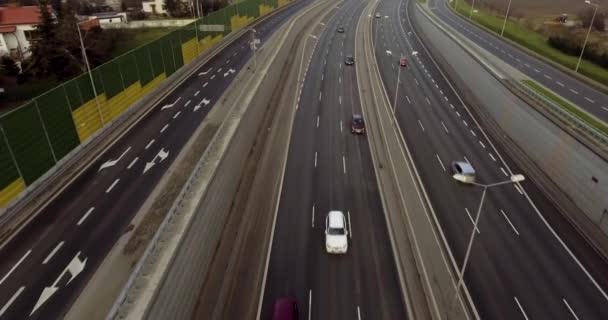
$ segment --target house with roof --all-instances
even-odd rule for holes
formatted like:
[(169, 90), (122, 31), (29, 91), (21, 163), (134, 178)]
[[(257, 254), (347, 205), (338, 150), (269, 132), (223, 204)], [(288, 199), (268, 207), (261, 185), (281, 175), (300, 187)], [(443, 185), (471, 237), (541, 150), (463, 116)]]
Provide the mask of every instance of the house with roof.
[[(32, 42), (36, 40), (37, 36), (36, 26), (41, 22), (40, 14), (40, 10), (38, 6), (27, 6), (17, 7), (10, 6), (6, 7), (0, 7), (0, 57), (7, 54), (17, 60), (22, 60), (26, 58), (30, 55), (30, 47)], [(54, 17), (51, 6), (48, 6), (48, 9)]]

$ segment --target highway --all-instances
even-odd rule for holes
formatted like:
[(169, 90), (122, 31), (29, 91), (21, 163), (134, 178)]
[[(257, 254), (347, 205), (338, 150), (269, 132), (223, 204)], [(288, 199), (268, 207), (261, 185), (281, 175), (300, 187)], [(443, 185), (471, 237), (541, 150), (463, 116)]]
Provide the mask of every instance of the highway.
[(447, 2), (439, 0), (430, 0), (429, 5), (437, 16), (451, 27), (478, 45), (520, 71), (529, 77), (574, 103), (588, 112), (603, 120), (608, 122), (608, 94), (602, 92), (551, 65), (544, 61), (531, 55), (526, 52), (502, 39), (498, 36), (483, 29), (456, 14), (447, 7)]
[[(531, 181), (527, 180), (519, 186), (507, 185), (488, 190), (465, 278), (465, 282), (482, 319), (608, 319), (608, 289), (607, 265), (569, 224)], [(377, 11), (383, 16), (374, 22), (376, 55), (383, 80), (390, 98), (395, 96), (399, 56), (408, 56), (410, 66), (401, 70), (396, 115), (399, 126), (410, 149), (440, 225), (458, 264), (462, 264), (483, 189), (460, 184), (451, 177), (450, 165), (453, 160), (469, 161), (476, 170), (479, 183), (491, 183), (508, 179), (509, 168), (515, 173), (523, 173), (500, 147), (491, 142), (456, 95), (418, 39), (409, 17), (415, 9), (414, 0), (382, 0)], [(470, 89), (475, 90), (475, 79), (470, 79)]]
[[(246, 33), (196, 70), (118, 140), (74, 180), (31, 221), (28, 225), (0, 250), (0, 319), (59, 319), (64, 315), (119, 237), (126, 231), (132, 219), (193, 133), (250, 57), (250, 34)], [(301, 0), (288, 8), (265, 20), (256, 27), (257, 35), (263, 42), (290, 16), (310, 1)]]
[[(355, 30), (360, 15), (368, 2), (361, 0), (348, 0), (337, 3), (337, 11), (330, 13), (309, 38), (316, 46), (308, 71), (295, 118), (276, 222), (262, 304), (261, 319), (271, 319), (274, 300), (289, 296), (297, 301), (300, 319), (407, 319), (406, 307), (402, 296), (368, 143), (366, 136), (357, 136), (350, 133), (350, 120), (353, 113), (361, 113), (355, 68), (344, 64), (345, 56), (354, 54)], [(344, 256), (325, 253), (325, 218), (330, 210), (342, 210), (346, 216), (349, 233), (348, 251)], [(344, 33), (337, 33), (338, 25), (346, 28)]]

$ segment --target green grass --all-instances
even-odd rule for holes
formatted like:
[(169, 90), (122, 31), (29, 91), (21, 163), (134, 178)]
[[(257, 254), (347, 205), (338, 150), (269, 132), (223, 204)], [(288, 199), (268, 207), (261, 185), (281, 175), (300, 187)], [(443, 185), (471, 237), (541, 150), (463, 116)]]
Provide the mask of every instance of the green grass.
[(157, 39), (174, 30), (176, 28), (138, 28), (136, 29), (125, 29), (121, 30), (121, 35), (119, 39), (116, 43), (114, 48), (112, 52), (112, 57), (116, 57), (127, 52), (147, 43)]
[[(568, 55), (552, 47), (547, 43), (547, 39), (541, 34), (529, 29), (522, 25), (514, 21), (508, 20), (504, 32), (504, 36), (520, 44), (537, 53), (570, 69), (574, 70), (578, 60), (578, 57)], [(608, 86), (608, 71), (600, 66), (583, 59), (579, 68), (579, 73)], [(482, 25), (498, 34), (501, 32), (504, 18), (495, 16), (481, 10), (479, 10), (472, 15), (472, 20)], [(457, 12), (467, 18), (469, 17), (471, 6), (462, 0), (452, 3), (457, 5)]]
[(603, 122), (590, 115), (586, 112), (565, 100), (531, 80), (522, 80), (523, 83), (537, 92), (543, 96), (559, 105), (566, 110), (575, 115), (582, 120), (593, 127), (608, 135), (608, 126)]

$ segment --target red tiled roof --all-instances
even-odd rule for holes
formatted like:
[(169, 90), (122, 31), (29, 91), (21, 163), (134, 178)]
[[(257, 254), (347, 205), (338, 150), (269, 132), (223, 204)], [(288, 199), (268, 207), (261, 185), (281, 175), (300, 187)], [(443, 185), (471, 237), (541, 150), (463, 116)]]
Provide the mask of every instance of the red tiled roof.
[(16, 30), (16, 26), (0, 26), (0, 33), (14, 33)]
[[(32, 24), (38, 24), (40, 21), (40, 11), (38, 6), (24, 6), (22, 7), (0, 7), (0, 25), (9, 25)], [(51, 6), (48, 6), (48, 10), (52, 12)]]

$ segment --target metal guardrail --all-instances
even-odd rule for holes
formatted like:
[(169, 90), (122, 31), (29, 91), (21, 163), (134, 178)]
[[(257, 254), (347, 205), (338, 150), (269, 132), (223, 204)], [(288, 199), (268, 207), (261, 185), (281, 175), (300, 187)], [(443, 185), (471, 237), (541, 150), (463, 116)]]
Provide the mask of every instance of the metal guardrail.
[(548, 110), (566, 121), (567, 123), (591, 138), (604, 148), (608, 148), (608, 135), (607, 135), (594, 127), (584, 120), (556, 103), (527, 85), (515, 80), (510, 81), (515, 84), (515, 87), (520, 89), (529, 97), (533, 99)]

